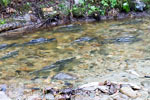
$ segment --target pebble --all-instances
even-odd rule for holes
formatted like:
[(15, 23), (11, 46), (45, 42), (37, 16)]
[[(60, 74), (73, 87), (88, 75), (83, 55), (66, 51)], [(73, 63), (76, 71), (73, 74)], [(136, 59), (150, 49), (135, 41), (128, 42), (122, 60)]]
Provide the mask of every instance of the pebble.
[(132, 98), (137, 98), (137, 96), (138, 96), (136, 91), (135, 91), (130, 87), (122, 87), (120, 90), (120, 92)]
[(0, 100), (12, 100), (4, 93), (6, 92), (0, 91)]

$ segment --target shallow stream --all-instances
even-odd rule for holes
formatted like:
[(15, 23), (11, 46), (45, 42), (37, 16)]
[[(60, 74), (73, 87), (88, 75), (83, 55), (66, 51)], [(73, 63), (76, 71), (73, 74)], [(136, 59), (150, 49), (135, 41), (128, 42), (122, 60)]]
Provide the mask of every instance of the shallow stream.
[[(0, 38), (0, 84), (6, 84), (10, 85), (15, 84), (15, 85), (20, 84), (23, 86), (29, 86), (29, 84), (35, 84), (31, 87), (39, 87), (45, 85), (53, 84), (53, 86), (61, 87), (66, 85), (73, 84), (77, 85), (95, 81), (101, 81), (107, 79), (119, 81), (137, 81), (140, 79), (131, 75), (129, 79), (125, 72), (130, 72), (133, 74), (139, 73), (140, 77), (149, 76), (150, 74), (150, 25), (150, 18), (137, 18), (135, 19), (116, 21), (105, 21), (97, 23), (77, 23), (69, 25), (59, 26), (52, 29), (49, 29), (34, 33), (25, 35), (20, 38), (16, 39), (8, 39)], [(53, 76), (61, 72), (69, 74), (72, 78), (59, 80)], [(55, 39), (51, 41), (47, 39)], [(112, 74), (115, 77), (111, 78)]]

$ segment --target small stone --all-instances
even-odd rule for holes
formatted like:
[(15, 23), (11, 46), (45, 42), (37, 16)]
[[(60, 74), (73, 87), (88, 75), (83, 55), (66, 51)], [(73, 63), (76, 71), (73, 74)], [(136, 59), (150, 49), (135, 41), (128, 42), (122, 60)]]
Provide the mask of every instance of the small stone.
[(137, 98), (137, 96), (138, 96), (136, 91), (135, 91), (130, 87), (122, 87), (120, 90), (120, 92), (132, 98)]

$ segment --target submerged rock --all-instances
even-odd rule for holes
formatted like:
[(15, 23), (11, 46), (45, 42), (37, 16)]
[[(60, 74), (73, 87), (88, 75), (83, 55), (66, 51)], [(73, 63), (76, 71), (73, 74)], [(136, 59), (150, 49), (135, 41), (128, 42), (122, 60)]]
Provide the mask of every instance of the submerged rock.
[(51, 42), (57, 40), (54, 38), (47, 39), (45, 38), (37, 38), (39, 39), (34, 39), (28, 42), (23, 44), (24, 45), (31, 45), (35, 44), (44, 43)]
[(73, 80), (77, 79), (77, 78), (69, 74), (61, 72), (62, 73), (59, 73), (53, 77), (54, 79), (61, 80)]
[(69, 32), (78, 32), (83, 31), (83, 29), (81, 25), (77, 24), (70, 24), (72, 25), (68, 25), (62, 26), (58, 28), (53, 31), (55, 33), (61, 33), (64, 32), (62, 33)]
[(75, 57), (71, 57), (73, 58), (70, 58), (62, 60), (57, 61), (51, 65), (43, 67), (42, 69), (32, 72), (31, 74), (37, 74), (41, 72), (45, 72), (43, 73), (48, 72), (52, 69), (55, 68), (62, 68), (67, 64), (73, 61), (74, 59), (75, 61)]
[(15, 56), (18, 55), (19, 51), (17, 50), (13, 51), (12, 51), (8, 53), (2, 57), (1, 56), (0, 60), (4, 60)]

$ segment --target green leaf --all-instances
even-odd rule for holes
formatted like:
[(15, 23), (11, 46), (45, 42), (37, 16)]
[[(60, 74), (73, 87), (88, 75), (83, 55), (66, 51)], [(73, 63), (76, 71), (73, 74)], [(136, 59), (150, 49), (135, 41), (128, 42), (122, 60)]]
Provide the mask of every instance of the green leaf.
[(130, 8), (128, 2), (124, 2), (126, 3), (123, 3), (123, 10), (127, 12), (131, 11), (130, 10)]
[(79, 0), (80, 5), (81, 4), (84, 4), (84, 0)]
[(11, 2), (8, 0), (2, 0), (2, 2), (4, 5), (5, 6), (6, 6)]
[(91, 6), (90, 8), (93, 12), (94, 10), (95, 12), (96, 8), (95, 6)]
[(1, 25), (6, 23), (6, 21), (4, 20), (0, 20), (0, 23)]

